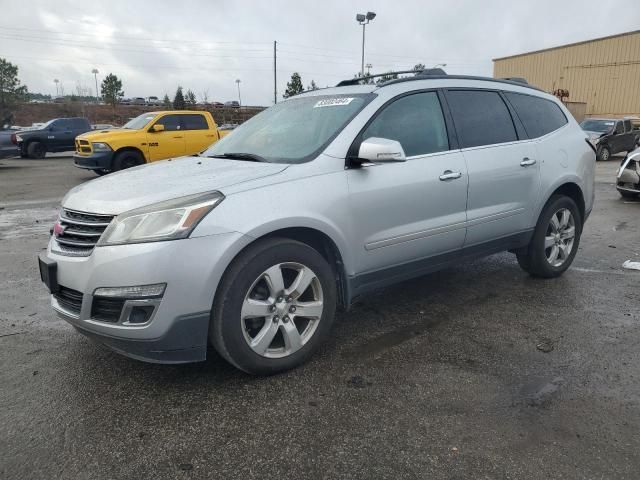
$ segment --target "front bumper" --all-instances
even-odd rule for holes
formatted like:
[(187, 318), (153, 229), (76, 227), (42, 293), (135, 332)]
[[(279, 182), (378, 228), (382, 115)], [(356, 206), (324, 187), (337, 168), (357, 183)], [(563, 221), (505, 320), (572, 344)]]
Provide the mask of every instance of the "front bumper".
[(95, 152), (89, 155), (80, 155), (76, 153), (73, 157), (75, 166), (79, 168), (94, 170), (105, 170), (110, 171), (112, 168), (113, 152)]
[[(50, 298), (53, 309), (80, 332), (122, 354), (140, 360), (158, 363), (181, 363), (199, 361), (206, 359), (209, 320), (215, 291), (227, 265), (239, 250), (249, 243), (250, 238), (234, 232), (173, 241), (115, 246), (96, 247), (89, 257), (70, 257), (51, 252), (52, 239), (44, 256), (57, 264), (57, 283), (62, 287), (76, 291), (80, 296), (78, 310), (70, 310), (55, 294)], [(137, 325), (105, 322), (93, 317), (92, 305), (96, 288), (148, 285), (166, 282), (166, 289), (150, 321), (145, 324)]]
[(633, 160), (630, 160), (629, 165), (625, 162), (622, 166), (617, 178), (616, 187), (619, 191), (634, 193), (640, 193), (640, 163)]

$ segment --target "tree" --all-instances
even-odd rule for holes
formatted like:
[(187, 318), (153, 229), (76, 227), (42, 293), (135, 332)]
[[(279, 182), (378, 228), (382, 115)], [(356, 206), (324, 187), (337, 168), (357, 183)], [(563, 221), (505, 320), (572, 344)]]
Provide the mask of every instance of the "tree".
[(178, 86), (173, 102), (173, 108), (177, 110), (181, 110), (185, 109), (185, 100), (183, 94), (182, 87)]
[(425, 69), (426, 68), (424, 64), (420, 63), (417, 63), (413, 68), (414, 71), (421, 71)]
[(319, 88), (316, 84), (314, 80), (312, 79), (311, 83), (307, 88), (308, 91), (318, 90)]
[(172, 108), (172, 104), (170, 98), (169, 99), (168, 94), (165, 93), (165, 95), (163, 99), (163, 105), (165, 108), (166, 109), (170, 109)]
[(186, 94), (185, 99), (185, 104), (189, 107), (195, 107), (197, 103), (196, 95), (193, 91), (189, 89)]
[(291, 81), (287, 83), (287, 87), (283, 96), (285, 99), (303, 92), (304, 90), (303, 84), (299, 73), (294, 72), (291, 77)]
[(208, 104), (208, 90), (204, 90), (201, 95), (202, 101), (203, 104), (206, 105)]
[(0, 57), (0, 126), (6, 123), (11, 124), (14, 111), (18, 103), (26, 101), (28, 97), (27, 87), (20, 84), (18, 76), (18, 67)]
[(119, 78), (110, 72), (104, 79), (101, 85), (101, 94), (105, 102), (112, 105), (114, 109), (118, 101), (124, 96), (124, 92), (120, 89), (122, 89), (122, 82)]
[(373, 84), (374, 82), (372, 78), (368, 78), (367, 75), (363, 76), (361, 72), (356, 72), (358, 73), (354, 74), (354, 79), (358, 79), (362, 78), (361, 84)]

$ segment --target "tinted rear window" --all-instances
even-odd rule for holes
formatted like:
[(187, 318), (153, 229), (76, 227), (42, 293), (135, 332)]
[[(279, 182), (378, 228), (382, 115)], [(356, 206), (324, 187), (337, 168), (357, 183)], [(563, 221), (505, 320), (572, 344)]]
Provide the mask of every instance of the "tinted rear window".
[(451, 90), (447, 92), (447, 101), (448, 101), (462, 148), (503, 143), (517, 140), (516, 131), (508, 108), (498, 93), (490, 91), (458, 90)]
[(560, 107), (553, 102), (549, 100), (529, 95), (510, 92), (504, 92), (506, 97), (515, 109), (516, 113), (522, 122), (529, 138), (537, 138), (547, 134), (556, 130), (567, 124), (567, 120)]
[(182, 115), (182, 122), (184, 130), (204, 130), (208, 129), (208, 125), (203, 115), (197, 114), (189, 114), (187, 115)]

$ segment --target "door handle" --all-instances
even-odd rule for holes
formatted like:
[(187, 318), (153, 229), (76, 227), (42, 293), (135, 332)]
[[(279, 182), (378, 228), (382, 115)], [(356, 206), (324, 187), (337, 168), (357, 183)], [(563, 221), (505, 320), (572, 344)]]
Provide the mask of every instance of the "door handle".
[(537, 160), (533, 159), (529, 159), (528, 157), (524, 157), (522, 161), (520, 162), (520, 166), (525, 167), (527, 167), (535, 164)]
[(183, 138), (183, 136), (175, 136), (172, 138), (179, 139)]
[(463, 174), (460, 172), (454, 172), (450, 170), (445, 170), (442, 175), (439, 176), (439, 180), (444, 181), (451, 180), (460, 178)]

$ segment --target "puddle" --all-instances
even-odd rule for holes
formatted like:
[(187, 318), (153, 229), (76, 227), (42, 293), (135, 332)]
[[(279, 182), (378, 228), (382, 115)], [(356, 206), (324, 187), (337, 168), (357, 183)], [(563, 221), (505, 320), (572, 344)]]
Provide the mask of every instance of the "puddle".
[(524, 400), (527, 405), (534, 407), (548, 407), (560, 387), (564, 382), (563, 378), (558, 376), (551, 378), (548, 377), (532, 379), (521, 388), (520, 395)]

